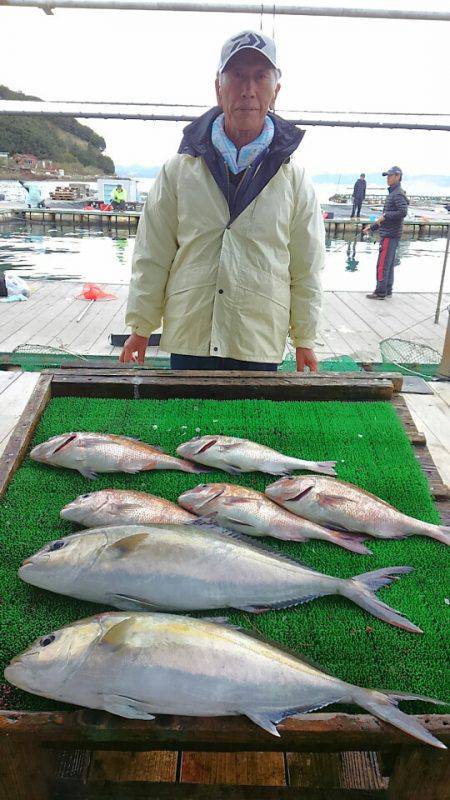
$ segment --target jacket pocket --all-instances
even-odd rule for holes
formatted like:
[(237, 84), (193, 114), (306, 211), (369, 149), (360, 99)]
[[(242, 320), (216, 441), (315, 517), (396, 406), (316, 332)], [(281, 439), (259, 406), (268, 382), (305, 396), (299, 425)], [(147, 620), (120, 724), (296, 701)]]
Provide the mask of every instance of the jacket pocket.
[(212, 268), (209, 264), (199, 265), (185, 265), (171, 272), (166, 286), (165, 295), (166, 299), (171, 297), (176, 294), (193, 290), (204, 287), (215, 287), (217, 278), (217, 267)]

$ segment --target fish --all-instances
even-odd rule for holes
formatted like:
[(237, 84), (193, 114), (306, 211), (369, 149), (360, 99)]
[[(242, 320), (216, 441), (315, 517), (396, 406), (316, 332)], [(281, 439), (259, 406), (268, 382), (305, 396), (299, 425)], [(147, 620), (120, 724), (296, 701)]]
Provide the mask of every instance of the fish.
[(322, 462), (308, 461), (284, 455), (269, 447), (244, 439), (220, 435), (206, 435), (201, 437), (196, 437), (187, 442), (181, 444), (177, 449), (177, 454), (196, 462), (237, 475), (247, 472), (258, 471), (275, 475), (288, 475), (294, 470), (304, 469), (335, 476), (335, 461), (326, 461)]
[(65, 506), (59, 514), (62, 519), (73, 521), (89, 528), (118, 525), (156, 523), (154, 524), (171, 523), (175, 524), (192, 521), (196, 519), (195, 515), (190, 513), (164, 498), (138, 491), (114, 489), (107, 489), (99, 491), (81, 495)]
[(6, 681), (23, 690), (58, 701), (107, 711), (120, 717), (152, 721), (158, 713), (199, 717), (245, 716), (270, 735), (281, 736), (276, 726), (286, 718), (321, 709), (332, 703), (356, 704), (375, 716), (424, 743), (444, 750), (446, 745), (430, 733), (416, 716), (405, 714), (397, 706), (401, 700), (420, 700), (438, 704), (442, 701), (413, 694), (364, 688), (344, 681), (327, 673), (296, 654), (283, 650), (277, 645), (226, 623), (162, 613), (137, 613), (108, 611), (69, 624), (38, 638), (23, 652), (11, 660), (4, 673)]
[(198, 522), (194, 524), (105, 527), (83, 531), (48, 543), (34, 555), (24, 561), (19, 570), (19, 578), (37, 587), (84, 600), (137, 611), (198, 611), (210, 609), (233, 608), (254, 613), (296, 606), (322, 596), (337, 594), (345, 597), (380, 619), (410, 632), (422, 633), (418, 627), (376, 597), (375, 590), (410, 572), (410, 567), (390, 567), (344, 579), (320, 573), (292, 559), (255, 545), (238, 534)]
[(347, 531), (361, 532), (381, 539), (400, 539), (414, 535), (423, 535), (437, 540), (445, 544), (450, 545), (450, 526), (428, 523), (402, 513), (385, 501), (353, 484), (336, 479), (325, 478), (320, 476), (299, 476), (294, 478), (283, 478), (268, 486), (265, 491), (268, 497), (288, 510), (318, 524), (334, 527)]
[(81, 432), (73, 432), (58, 435), (34, 447), (29, 454), (33, 460), (50, 465), (78, 470), (85, 478), (94, 479), (100, 473), (123, 472), (133, 474), (140, 472), (161, 469), (178, 470), (191, 473), (207, 471), (189, 461), (185, 461), (166, 453), (159, 448), (136, 439), (108, 434)]
[(223, 483), (202, 484), (181, 494), (178, 498), (178, 503), (185, 509), (199, 516), (213, 519), (221, 526), (252, 536), (268, 536), (283, 540), (303, 542), (313, 539), (321, 539), (335, 544), (353, 552), (364, 554), (372, 553), (363, 543), (364, 537), (331, 530), (305, 520), (285, 510), (270, 500), (261, 492), (241, 486)]

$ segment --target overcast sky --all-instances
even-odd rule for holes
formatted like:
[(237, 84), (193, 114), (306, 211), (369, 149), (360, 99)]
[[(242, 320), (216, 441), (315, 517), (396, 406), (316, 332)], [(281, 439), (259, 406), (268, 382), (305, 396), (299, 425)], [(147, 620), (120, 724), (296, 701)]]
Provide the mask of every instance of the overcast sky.
[[(195, 13), (57, 10), (49, 17), (40, 10), (0, 7), (0, 81), (11, 88), (49, 100), (68, 100), (215, 104), (213, 85), (221, 45), (225, 39), (243, 29), (260, 29), (260, 15)], [(307, 17), (275, 17), (263, 15), (263, 31), (270, 36), (274, 31), (283, 78), (277, 107), (304, 110), (327, 110), (450, 113), (450, 100), (448, 91), (450, 22), (393, 21)], [(450, 174), (450, 133), (308, 128), (297, 157), (312, 174), (327, 172), (377, 172), (395, 163), (403, 167), (406, 175), (416, 173)], [(183, 125), (176, 123), (92, 120), (86, 122), (106, 138), (108, 153), (116, 163), (158, 165), (177, 150)], [(353, 0), (308, 0), (308, 5), (346, 5), (350, 7), (387, 7), (407, 9), (448, 10), (450, 0)]]

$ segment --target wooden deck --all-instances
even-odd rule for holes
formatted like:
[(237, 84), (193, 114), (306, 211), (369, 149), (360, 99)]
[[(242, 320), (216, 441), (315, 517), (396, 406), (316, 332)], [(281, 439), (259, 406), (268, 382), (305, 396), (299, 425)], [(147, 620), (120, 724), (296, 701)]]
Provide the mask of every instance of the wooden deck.
[[(109, 345), (109, 334), (126, 333), (124, 317), (128, 292), (128, 285), (103, 285), (104, 290), (113, 293), (117, 299), (97, 302), (90, 307), (80, 322), (76, 320), (86, 307), (86, 300), (75, 299), (83, 287), (79, 282), (49, 280), (34, 283), (32, 295), (27, 302), (6, 304), (0, 304), (0, 352), (9, 353), (21, 345), (30, 344), (58, 347), (77, 353), (93, 356), (118, 355), (120, 350)], [(394, 337), (403, 330), (400, 337), (429, 345), (441, 352), (447, 323), (447, 310), (442, 311), (439, 325), (434, 324), (433, 319), (436, 303), (436, 293), (400, 293), (383, 302), (375, 302), (367, 299), (364, 292), (325, 292), (321, 329), (315, 349), (320, 360), (346, 355), (361, 361), (382, 361), (378, 342), (389, 337)], [(442, 305), (450, 303), (450, 293), (443, 296)], [(154, 357), (158, 352), (152, 348), (147, 353)]]

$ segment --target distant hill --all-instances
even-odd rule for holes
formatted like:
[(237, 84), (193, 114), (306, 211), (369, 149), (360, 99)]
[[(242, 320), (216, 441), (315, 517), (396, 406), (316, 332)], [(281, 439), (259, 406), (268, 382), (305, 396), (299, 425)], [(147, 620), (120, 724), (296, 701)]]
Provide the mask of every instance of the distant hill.
[[(0, 150), (12, 153), (30, 153), (41, 159), (49, 159), (55, 162), (69, 166), (73, 172), (79, 167), (90, 168), (101, 174), (115, 174), (114, 162), (107, 156), (103, 155), (106, 145), (105, 140), (86, 125), (81, 124), (73, 117), (47, 117), (43, 118), (7, 115), (1, 117), (0, 132)], [(0, 99), (11, 100), (40, 100), (41, 98), (10, 90), (7, 86), (0, 85)]]

